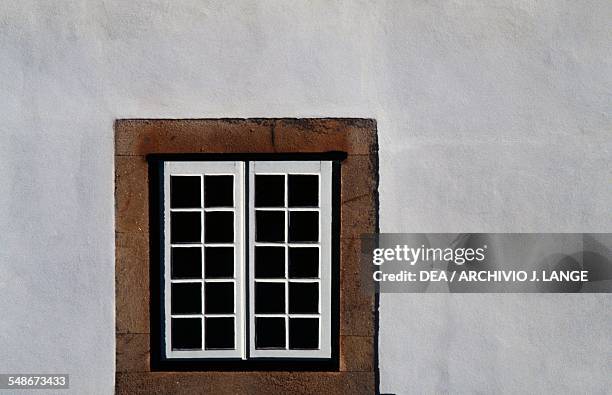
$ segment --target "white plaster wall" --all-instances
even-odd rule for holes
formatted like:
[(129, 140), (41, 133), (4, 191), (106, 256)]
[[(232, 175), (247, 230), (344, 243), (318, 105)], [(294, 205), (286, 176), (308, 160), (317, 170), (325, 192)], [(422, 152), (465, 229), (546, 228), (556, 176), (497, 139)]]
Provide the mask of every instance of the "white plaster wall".
[[(388, 232), (548, 231), (552, 232), (611, 231), (612, 2), (606, 0), (578, 1), (553, 0), (355, 1), (268, 2), (0, 0), (0, 239), (0, 372), (68, 372), (74, 393), (112, 393), (114, 381), (113, 122), (115, 118), (140, 117), (356, 116), (379, 120), (381, 231)], [(381, 303), (380, 340), (381, 391), (399, 393), (466, 392), (608, 392), (612, 386), (612, 316), (610, 295), (383, 295)]]

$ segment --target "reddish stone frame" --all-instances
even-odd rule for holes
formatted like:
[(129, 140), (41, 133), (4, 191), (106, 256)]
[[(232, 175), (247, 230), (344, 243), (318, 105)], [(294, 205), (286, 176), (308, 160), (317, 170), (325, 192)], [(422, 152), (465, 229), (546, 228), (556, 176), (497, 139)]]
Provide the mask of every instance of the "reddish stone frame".
[[(378, 150), (376, 122), (370, 119), (214, 119), (180, 120), (117, 120), (115, 124), (115, 139), (116, 339), (116, 392), (120, 394), (153, 393), (344, 393), (375, 393), (377, 389), (376, 323), (376, 303), (374, 295), (367, 295), (359, 290), (360, 275), (359, 271), (360, 235), (378, 232)], [(235, 371), (160, 372), (151, 370), (150, 286), (149, 281), (149, 177), (146, 155), (153, 154), (196, 153), (321, 153), (339, 150), (348, 154), (341, 167), (340, 268), (340, 310), (339, 369), (335, 371)]]

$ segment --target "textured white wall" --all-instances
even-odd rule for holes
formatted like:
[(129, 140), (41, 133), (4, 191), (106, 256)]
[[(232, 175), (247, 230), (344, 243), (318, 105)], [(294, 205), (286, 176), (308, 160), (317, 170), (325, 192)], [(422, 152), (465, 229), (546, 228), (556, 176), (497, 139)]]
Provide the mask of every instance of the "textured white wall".
[[(73, 393), (112, 393), (114, 372), (113, 120), (121, 117), (356, 116), (379, 120), (381, 228), (382, 232), (559, 231), (611, 231), (612, 4), (609, 0), (590, 1), (472, 0), (375, 2), (357, 1), (330, 2), (74, 1), (0, 0), (0, 225), (0, 350), (0, 372), (70, 372)], [(383, 295), (381, 304), (380, 359), (382, 392), (546, 392), (609, 391), (611, 387), (612, 319), (610, 295)]]

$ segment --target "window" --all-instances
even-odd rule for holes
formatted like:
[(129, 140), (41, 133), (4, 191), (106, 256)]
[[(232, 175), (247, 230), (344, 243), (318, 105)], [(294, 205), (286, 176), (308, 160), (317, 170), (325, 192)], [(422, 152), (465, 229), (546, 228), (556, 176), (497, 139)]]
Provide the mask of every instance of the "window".
[[(376, 393), (376, 301), (373, 295), (361, 292), (359, 274), (359, 235), (378, 232), (378, 167), (376, 121), (369, 119), (339, 118), (273, 118), (233, 119), (122, 119), (115, 122), (115, 267), (116, 393), (285, 393), (299, 388), (321, 393)], [(166, 317), (172, 331), (172, 302), (164, 298), (171, 293), (173, 283), (184, 285), (175, 292), (186, 303), (175, 303), (175, 354), (167, 356)], [(258, 229), (264, 240), (256, 241), (256, 213), (271, 226)], [(266, 285), (283, 297), (266, 302)], [(255, 283), (262, 283), (263, 298), (257, 301)], [(324, 224), (331, 210), (331, 230), (326, 236)], [(176, 233), (172, 241), (171, 209), (175, 214)], [(177, 166), (174, 180), (164, 166)], [(311, 162), (321, 163), (318, 172), (307, 168)], [(331, 278), (329, 297), (325, 295), (328, 272)], [(305, 166), (297, 170), (285, 167), (285, 163)], [(258, 324), (260, 348), (254, 344)], [(318, 218), (320, 229), (311, 226)], [(331, 354), (324, 352), (328, 340)], [(254, 312), (258, 304), (265, 312)]]
[(332, 161), (163, 161), (163, 305), (164, 309), (163, 338), (166, 359), (205, 359), (226, 358), (243, 360), (262, 358), (330, 358), (332, 338)]

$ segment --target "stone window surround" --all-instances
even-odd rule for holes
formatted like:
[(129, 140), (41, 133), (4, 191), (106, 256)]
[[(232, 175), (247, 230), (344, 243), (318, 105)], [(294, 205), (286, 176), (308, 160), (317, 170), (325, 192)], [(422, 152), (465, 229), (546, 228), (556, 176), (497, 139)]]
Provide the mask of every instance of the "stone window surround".
[[(162, 392), (227, 393), (311, 392), (374, 393), (377, 389), (376, 320), (376, 301), (373, 295), (366, 295), (359, 288), (359, 235), (378, 232), (378, 151), (376, 121), (369, 119), (339, 118), (278, 119), (262, 118), (256, 119), (118, 119), (115, 124), (116, 320), (116, 393)], [(146, 157), (152, 154), (182, 154), (193, 153), (222, 154), (262, 154), (325, 153), (342, 151), (347, 155), (341, 166), (340, 227), (340, 255), (339, 358), (336, 368), (323, 371), (306, 370), (198, 371), (160, 371), (151, 357), (151, 326), (150, 305), (151, 297), (149, 253), (149, 168)]]

